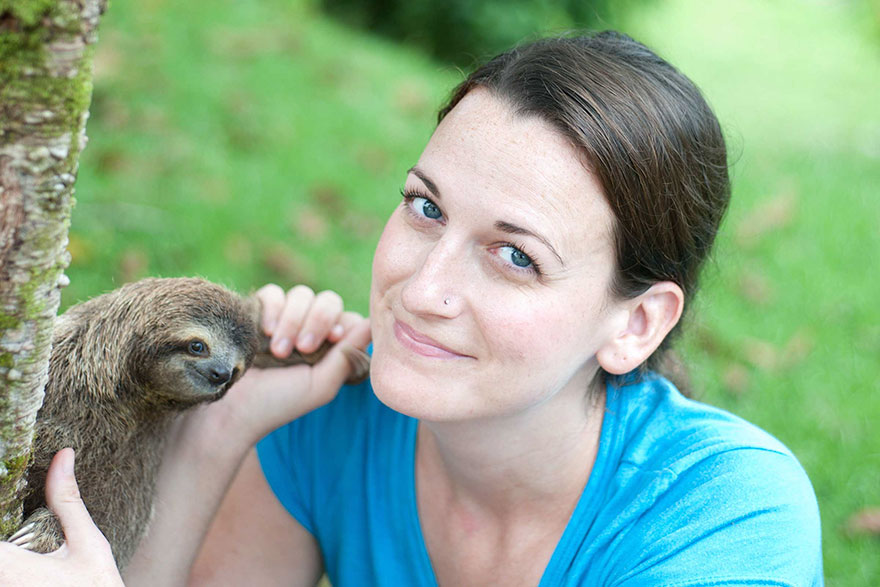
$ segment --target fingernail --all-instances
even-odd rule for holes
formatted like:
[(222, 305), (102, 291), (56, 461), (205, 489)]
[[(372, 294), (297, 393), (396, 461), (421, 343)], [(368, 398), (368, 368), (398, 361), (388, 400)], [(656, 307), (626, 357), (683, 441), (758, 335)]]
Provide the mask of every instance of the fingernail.
[(340, 324), (336, 324), (331, 330), (331, 334), (336, 337), (340, 337), (342, 336), (344, 332), (344, 327)]
[(315, 338), (314, 334), (310, 333), (306, 333), (306, 334), (299, 338), (297, 342), (298, 347), (302, 349), (305, 348), (311, 348), (314, 342)]
[(273, 343), (272, 347), (276, 355), (287, 355), (291, 348), (291, 343), (290, 339), (286, 338), (281, 338)]

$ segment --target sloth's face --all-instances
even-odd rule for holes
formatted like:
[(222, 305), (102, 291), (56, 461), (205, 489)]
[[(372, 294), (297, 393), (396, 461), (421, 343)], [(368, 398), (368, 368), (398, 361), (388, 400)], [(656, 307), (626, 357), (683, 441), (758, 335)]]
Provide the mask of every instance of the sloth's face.
[(251, 358), (249, 350), (235, 343), (225, 334), (232, 329), (210, 328), (193, 325), (178, 333), (175, 343), (168, 345), (151, 371), (149, 386), (164, 400), (185, 406), (220, 399), (245, 370)]

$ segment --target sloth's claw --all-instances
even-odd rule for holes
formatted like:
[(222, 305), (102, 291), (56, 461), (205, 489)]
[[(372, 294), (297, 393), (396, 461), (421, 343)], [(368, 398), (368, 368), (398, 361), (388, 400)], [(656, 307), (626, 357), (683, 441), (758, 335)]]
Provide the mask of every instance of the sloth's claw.
[(35, 534), (31, 531), (34, 527), (34, 523), (29, 523), (21, 528), (8, 538), (8, 542), (21, 546), (26, 543), (28, 544)]

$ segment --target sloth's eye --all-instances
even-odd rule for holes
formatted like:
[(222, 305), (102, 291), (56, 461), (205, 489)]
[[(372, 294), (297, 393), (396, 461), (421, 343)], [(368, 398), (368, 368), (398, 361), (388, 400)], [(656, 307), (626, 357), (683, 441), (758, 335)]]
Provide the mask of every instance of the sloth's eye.
[(198, 340), (194, 340), (189, 343), (188, 348), (189, 352), (194, 355), (204, 355), (207, 351), (207, 345), (202, 341)]

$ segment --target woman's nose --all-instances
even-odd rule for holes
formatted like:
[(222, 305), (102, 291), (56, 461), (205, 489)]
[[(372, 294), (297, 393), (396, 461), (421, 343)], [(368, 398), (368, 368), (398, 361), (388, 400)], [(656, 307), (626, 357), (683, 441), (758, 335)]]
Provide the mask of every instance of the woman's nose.
[(404, 286), (401, 295), (401, 301), (405, 310), (415, 315), (433, 314), (446, 317), (453, 317), (460, 312), (465, 300), (466, 265), (463, 261), (467, 256), (461, 245), (452, 239), (440, 238), (417, 260), (418, 264)]

